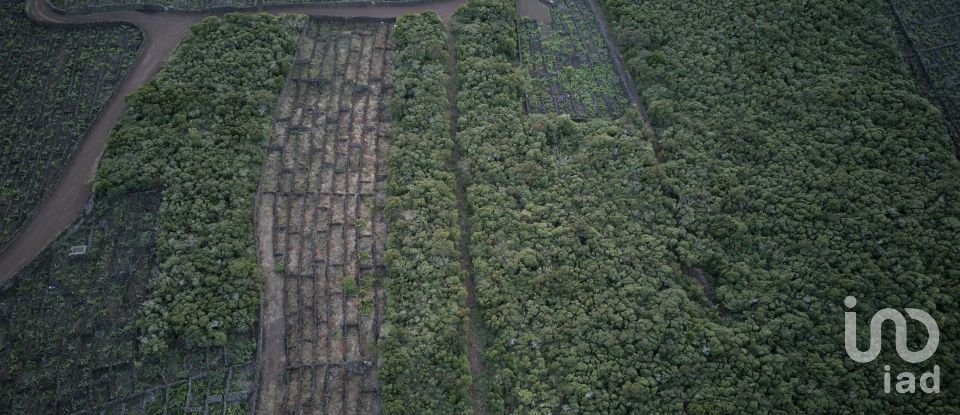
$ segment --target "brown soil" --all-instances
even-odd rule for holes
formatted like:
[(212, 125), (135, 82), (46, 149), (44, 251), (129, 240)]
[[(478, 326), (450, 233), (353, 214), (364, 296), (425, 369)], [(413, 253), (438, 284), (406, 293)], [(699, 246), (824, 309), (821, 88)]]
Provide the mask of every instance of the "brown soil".
[(393, 51), (388, 39), (391, 24), (374, 20), (348, 22), (312, 20), (298, 41), (294, 67), (281, 95), (258, 194), (257, 229), (260, 263), (267, 278), (263, 304), (260, 388), (257, 405), (258, 413), (380, 413), (377, 343), (386, 301), (381, 279), (385, 272), (386, 225), (381, 202), (385, 200), (386, 154), (389, 127), (385, 104), (392, 92), (391, 74)]

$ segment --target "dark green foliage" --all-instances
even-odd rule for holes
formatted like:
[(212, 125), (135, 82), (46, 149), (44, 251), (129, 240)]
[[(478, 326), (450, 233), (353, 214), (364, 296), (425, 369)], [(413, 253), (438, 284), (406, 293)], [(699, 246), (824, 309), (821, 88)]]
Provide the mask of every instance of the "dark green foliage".
[(267, 139), (273, 106), (292, 57), (300, 20), (262, 15), (227, 15), (226, 19), (208, 18), (197, 25), (158, 77), (129, 97), (130, 109), (112, 133), (94, 185), (99, 193), (114, 194), (140, 188), (162, 187), (163, 201), (159, 214), (160, 235), (156, 246), (161, 272), (150, 280), (151, 298), (144, 303), (142, 321), (145, 332), (142, 338), (144, 350), (160, 350), (174, 337), (201, 346), (222, 345), (230, 333), (250, 327), (257, 315), (262, 278), (253, 252), (252, 203), (260, 173), (263, 146)]
[[(696, 387), (679, 396), (677, 387), (660, 381), (650, 384), (657, 391), (644, 406), (648, 411), (680, 405), (696, 413), (958, 413), (960, 386), (956, 376), (942, 376), (941, 394), (883, 394), (883, 365), (891, 364), (893, 373), (929, 371), (937, 363), (944, 374), (957, 372), (960, 263), (960, 172), (940, 113), (918, 94), (892, 44), (892, 21), (884, 1), (646, 1), (604, 0), (604, 4), (657, 129), (668, 190), (677, 196), (676, 215), (688, 235), (677, 248), (682, 263), (703, 268), (715, 278), (717, 306), (726, 313), (719, 323), (737, 333), (724, 347), (740, 348), (741, 361), (710, 359), (714, 366), (698, 367)], [(935, 357), (921, 364), (907, 365), (894, 353), (893, 335), (885, 335), (881, 357), (866, 366), (849, 360), (843, 349), (843, 298), (849, 294), (858, 298), (861, 330), (877, 309), (915, 307), (928, 311), (938, 321), (942, 339)], [(909, 327), (914, 351), (926, 340), (921, 327)]]
[[(518, 88), (524, 81), (510, 53), (496, 45), (504, 23), (513, 20), (510, 0), (473, 2), (458, 13), (455, 25), (459, 57), (459, 137), (471, 180), (467, 190), (473, 228), (473, 253), (480, 309), (491, 333), (485, 363), (492, 368), (493, 388), (489, 402), (491, 413), (545, 414), (550, 413), (620, 414), (654, 412), (646, 404), (659, 394), (657, 383), (674, 387), (667, 399), (681, 399), (698, 380), (696, 372), (714, 357), (722, 361), (736, 358), (729, 345), (733, 333), (709, 321), (717, 315), (705, 306), (707, 300), (695, 283), (683, 276), (675, 252), (684, 233), (671, 213), (675, 202), (660, 189), (664, 176), (636, 125), (598, 120), (578, 125), (567, 117), (523, 116)], [(683, 412), (683, 402), (652, 406), (664, 413)]]
[[(197, 350), (174, 348), (155, 356), (141, 354), (136, 321), (141, 304), (150, 295), (146, 283), (157, 268), (155, 247), (158, 231), (157, 214), (161, 201), (160, 192), (150, 191), (98, 198), (83, 216), (0, 292), (0, 360), (0, 408), (4, 414), (67, 414), (100, 408), (109, 413), (120, 413), (125, 406), (128, 414), (143, 401), (151, 408), (164, 408), (163, 392), (190, 377), (207, 380), (212, 385), (209, 395), (225, 397), (226, 381), (221, 375), (230, 374), (230, 382), (238, 385), (229, 391), (228, 411), (245, 406), (253, 390), (254, 373), (251, 369), (256, 343), (253, 331), (232, 337), (226, 347)], [(71, 246), (88, 246), (84, 255), (70, 256)], [(208, 399), (193, 392), (194, 399)], [(149, 397), (159, 393), (159, 401)]]
[(141, 32), (132, 26), (116, 24), (71, 28), (56, 28), (33, 23), (24, 12), (24, 2), (15, 0), (1, 0), (0, 5), (0, 127), (0, 251), (29, 219), (42, 200), (58, 180), (78, 144), (120, 82), (135, 59), (142, 40)]
[(387, 212), (390, 229), (387, 248), (387, 261), (390, 273), (386, 283), (388, 298), (384, 339), (380, 342), (383, 364), (378, 374), (383, 386), (384, 412), (391, 414), (470, 414), (468, 390), (470, 376), (464, 341), (467, 311), (463, 303), (465, 294), (462, 282), (465, 275), (458, 259), (459, 234), (455, 192), (455, 177), (448, 165), (453, 144), (449, 134), (447, 87), (448, 83), (446, 40), (443, 25), (437, 14), (406, 15), (398, 20), (394, 35), (397, 48), (394, 73), (396, 91), (392, 103), (394, 130), (391, 139), (389, 162), (390, 179)]

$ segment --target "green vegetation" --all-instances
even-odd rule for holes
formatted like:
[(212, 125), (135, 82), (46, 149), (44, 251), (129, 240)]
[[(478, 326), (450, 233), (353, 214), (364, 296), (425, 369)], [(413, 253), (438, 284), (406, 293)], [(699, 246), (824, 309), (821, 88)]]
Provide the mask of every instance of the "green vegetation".
[[(111, 10), (134, 10), (157, 11), (179, 10), (184, 11), (197, 11), (221, 9), (247, 9), (252, 10), (258, 6), (256, 0), (52, 0), (51, 4), (61, 9), (74, 13), (87, 13)], [(369, 5), (370, 1), (358, 0), (264, 0), (263, 4), (269, 6), (277, 5), (308, 4), (350, 5), (355, 6)], [(376, 3), (395, 3), (418, 2), (423, 0), (381, 0)]]
[[(157, 230), (155, 212), (161, 201), (157, 192), (131, 194), (96, 203), (93, 211), (83, 217), (17, 277), (0, 295), (0, 358), (6, 363), (0, 367), (0, 407), (7, 413), (55, 413), (54, 408), (61, 408), (61, 412), (72, 412), (132, 393), (137, 386), (133, 382), (133, 359), (136, 354), (136, 331), (133, 325), (140, 298), (144, 293), (144, 281), (156, 263), (153, 251)], [(69, 257), (71, 246), (88, 246), (85, 255)]]
[(163, 200), (158, 217), (160, 232), (157, 244), (159, 274), (150, 279), (150, 299), (144, 303), (142, 322), (145, 332), (141, 340), (146, 351), (159, 351), (173, 338), (198, 346), (223, 345), (231, 332), (248, 330), (256, 319), (262, 278), (254, 254), (252, 214), (253, 197), (260, 175), (263, 147), (267, 141), (273, 108), (291, 63), (295, 40), (302, 21), (292, 17), (282, 19), (266, 15), (227, 15), (225, 19), (207, 18), (197, 25), (156, 79), (128, 97), (130, 108), (112, 133), (95, 182), (96, 191), (112, 195), (137, 189), (162, 188)]
[[(83, 410), (110, 413), (181, 413), (247, 413), (255, 384), (255, 331), (251, 329), (259, 293), (255, 274), (237, 271), (227, 255), (236, 254), (233, 264), (252, 254), (251, 203), (259, 172), (258, 156), (265, 134), (299, 24), (297, 19), (230, 15), (223, 20), (212, 18), (197, 26), (156, 80), (128, 98), (131, 106), (109, 140), (90, 210), (0, 293), (0, 383), (0, 406), (4, 413), (72, 413)], [(200, 289), (204, 291), (190, 318), (218, 318), (224, 303), (246, 308), (238, 312), (247, 321), (220, 329), (230, 336), (223, 341), (196, 338), (196, 328), (166, 333), (184, 338), (165, 350), (155, 342), (171, 339), (150, 329), (176, 319)], [(198, 285), (184, 277), (181, 269), (211, 269), (197, 258), (224, 263), (222, 272), (205, 274), (224, 282), (219, 286), (205, 279)], [(85, 254), (71, 256), (72, 247), (87, 246)], [(201, 249), (217, 250), (222, 256), (194, 252)], [(178, 163), (191, 180), (167, 163)], [(169, 285), (174, 277), (185, 283), (177, 288)], [(223, 347), (192, 348), (215, 343)], [(199, 69), (218, 71), (216, 77)]]
[[(112, 414), (146, 405), (149, 413), (163, 413), (164, 391), (188, 384), (188, 379), (204, 380), (211, 385), (204, 395), (192, 392), (194, 402), (216, 397), (228, 402), (227, 408), (245, 407), (253, 389), (255, 340), (253, 331), (234, 337), (226, 347), (199, 350), (173, 349), (155, 356), (144, 356), (140, 351), (136, 321), (141, 304), (150, 295), (146, 282), (156, 268), (155, 241), (158, 234), (157, 212), (161, 201), (160, 192), (150, 191), (97, 198), (90, 212), (85, 214), (0, 293), (0, 358), (6, 363), (0, 367), (0, 406), (6, 414), (68, 413), (100, 407)], [(185, 407), (187, 396), (185, 392), (179, 402), (174, 395), (166, 404), (168, 408)], [(70, 255), (71, 247), (88, 246), (84, 255)], [(227, 376), (235, 386), (227, 385)]]
[(600, 33), (597, 21), (584, 0), (558, 0), (550, 6), (551, 23), (548, 27), (535, 20), (523, 17), (518, 23), (521, 60), (530, 72), (533, 82), (526, 93), (527, 107), (530, 112), (567, 114), (576, 119), (585, 119), (608, 116), (615, 118), (622, 116), (628, 103), (622, 84), (613, 67), (608, 50)]
[(95, 119), (134, 61), (142, 41), (142, 33), (132, 26), (116, 24), (73, 28), (54, 28), (33, 23), (23, 12), (23, 1), (3, 0), (0, 5), (0, 74), (0, 162), (0, 250), (4, 247), (30, 218), (42, 199), (59, 179), (78, 143)]
[(432, 13), (400, 17), (393, 36), (398, 49), (395, 61), (395, 95), (392, 101), (392, 112), (395, 125), (390, 148), (387, 217), (390, 230), (387, 246), (387, 263), (390, 273), (386, 286), (388, 298), (384, 338), (380, 341), (383, 363), (379, 373), (382, 388), (384, 412), (392, 414), (470, 414), (468, 390), (470, 375), (464, 340), (467, 312), (463, 302), (465, 294), (462, 282), (465, 274), (458, 260), (457, 244), (459, 240), (454, 175), (448, 166), (453, 146), (449, 132), (447, 87), (448, 83), (446, 40), (443, 25), (438, 16)]
[(479, 305), (491, 333), (485, 363), (493, 368), (493, 390), (489, 402), (491, 413), (606, 413), (681, 412), (681, 406), (646, 406), (658, 392), (657, 381), (681, 387), (708, 380), (695, 377), (696, 364), (708, 360), (703, 348), (720, 360), (735, 358), (723, 348), (730, 335), (708, 320), (712, 312), (703, 306), (708, 301), (696, 285), (681, 274), (675, 254), (683, 231), (676, 226), (671, 210), (675, 202), (661, 190), (662, 175), (650, 147), (633, 122), (594, 121), (578, 125), (567, 117), (522, 116), (519, 94), (522, 78), (517, 76), (510, 51), (514, 39), (505, 35), (515, 12), (510, 0), (474, 1), (457, 13), (455, 24), (459, 60), (460, 114), (458, 138), (464, 147), (464, 164), (470, 167), (468, 191)]
[[(937, 363), (943, 373), (956, 373), (959, 331), (956, 300), (960, 294), (960, 220), (960, 174), (940, 113), (918, 94), (890, 40), (893, 22), (883, 1), (692, 1), (688, 2), (604, 0), (604, 4), (658, 132), (667, 180), (663, 186), (677, 198), (676, 214), (689, 236), (681, 244), (680, 261), (704, 269), (715, 281), (720, 323), (738, 333), (721, 347), (740, 349), (741, 362), (714, 358), (697, 368), (696, 389), (680, 390), (662, 381), (649, 383), (656, 392), (645, 404), (647, 409), (683, 406), (700, 412), (807, 413), (957, 413), (960, 384), (956, 377), (944, 377), (941, 394), (883, 394), (883, 365), (890, 364), (893, 372), (929, 370)], [(905, 365), (893, 351), (893, 336), (884, 336), (883, 355), (868, 365), (853, 363), (843, 351), (843, 298), (849, 294), (858, 298), (858, 313), (868, 316), (884, 307), (925, 309), (938, 321), (942, 341), (934, 358), (920, 365)], [(912, 345), (922, 345), (923, 329), (911, 327)]]

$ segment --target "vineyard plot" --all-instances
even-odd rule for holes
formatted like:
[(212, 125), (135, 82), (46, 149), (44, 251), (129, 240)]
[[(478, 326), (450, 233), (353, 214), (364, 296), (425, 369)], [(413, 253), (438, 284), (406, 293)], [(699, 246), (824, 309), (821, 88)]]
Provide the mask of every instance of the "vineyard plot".
[[(153, 214), (159, 206), (159, 194), (152, 192), (126, 196), (98, 206), (71, 228), (6, 287), (0, 290), (0, 322), (0, 359), (5, 362), (0, 369), (0, 407), (7, 413), (69, 413), (123, 397), (135, 389), (135, 371), (133, 360), (137, 336), (126, 329), (136, 317), (135, 310), (145, 289), (145, 274), (156, 265), (153, 242), (156, 236), (156, 222)], [(86, 252), (81, 255), (70, 255), (71, 247), (86, 246)]]
[[(522, 62), (527, 68), (533, 80), (533, 85), (526, 93), (526, 111), (533, 113), (565, 113), (576, 119), (603, 117), (619, 118), (629, 104), (623, 85), (614, 68), (609, 51), (602, 36), (596, 19), (585, 0), (557, 0), (547, 4), (550, 16), (547, 23), (527, 17), (521, 17), (517, 23), (519, 50)], [(518, 0), (535, 2), (540, 0)]]
[(907, 59), (911, 60), (920, 73), (923, 82), (928, 83), (925, 87), (927, 95), (939, 104), (954, 133), (955, 144), (960, 152), (960, 83), (960, 5), (955, 1), (945, 0), (912, 1), (900, 0), (888, 0), (898, 25), (912, 46), (907, 48)]
[(5, 287), (0, 287), (0, 361), (0, 408), (4, 414), (70, 414), (74, 413), (179, 414), (187, 413), (220, 414), (247, 413), (254, 391), (253, 335), (238, 336), (226, 347), (190, 351), (172, 349), (158, 356), (145, 356), (140, 353), (136, 322), (140, 305), (147, 297), (149, 280), (157, 265), (155, 240), (158, 234), (157, 215), (161, 202), (159, 192), (144, 192), (99, 199), (86, 214)]
[(0, 180), (0, 251), (4, 248), (29, 218), (58, 180), (86, 130), (90, 127), (133, 63), (142, 42), (142, 34), (135, 27), (124, 25), (104, 25), (80, 28), (53, 28), (32, 23), (24, 13), (22, 1), (3, 0), (0, 4), (0, 59)]
[[(299, 41), (294, 68), (281, 96), (270, 144), (267, 150), (258, 201), (258, 233), (261, 263), (268, 278), (267, 287), (282, 280), (282, 295), (266, 298), (264, 307), (282, 308), (285, 338), (284, 392), (273, 398), (283, 402), (260, 402), (285, 414), (313, 413), (334, 414), (379, 413), (379, 386), (377, 380), (377, 343), (385, 302), (383, 286), (386, 227), (382, 209), (385, 203), (386, 158), (388, 131), (386, 100), (392, 91), (390, 69), (393, 52), (389, 39), (390, 22), (313, 20)], [(265, 341), (275, 332), (265, 325)]]

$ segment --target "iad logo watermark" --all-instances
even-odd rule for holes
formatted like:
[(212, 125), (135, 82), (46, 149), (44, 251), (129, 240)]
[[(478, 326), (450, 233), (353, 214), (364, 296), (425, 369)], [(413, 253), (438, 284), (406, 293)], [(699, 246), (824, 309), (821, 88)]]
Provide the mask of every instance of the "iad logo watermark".
[[(877, 358), (881, 351), (881, 331), (884, 321), (892, 321), (895, 326), (895, 342), (896, 350), (901, 359), (910, 363), (921, 363), (932, 357), (939, 345), (939, 329), (935, 320), (927, 312), (917, 309), (905, 308), (907, 315), (911, 318), (923, 324), (928, 333), (927, 344), (920, 350), (915, 352), (908, 349), (907, 344), (907, 323), (903, 314), (894, 309), (886, 308), (877, 312), (872, 318), (870, 324), (870, 342), (867, 351), (861, 351), (857, 346), (857, 312), (845, 311), (845, 349), (851, 359), (860, 363), (868, 363)], [(938, 365), (934, 365), (933, 370), (922, 374), (919, 379), (919, 388), (926, 393), (940, 393), (940, 369)], [(897, 393), (915, 393), (917, 385), (917, 378), (912, 372), (904, 372), (896, 375), (897, 381), (895, 387)], [(891, 390), (891, 382), (890, 365), (884, 365), (884, 391), (889, 394)], [(853, 309), (857, 303), (856, 298), (849, 296), (844, 299), (845, 306), (849, 309)]]

